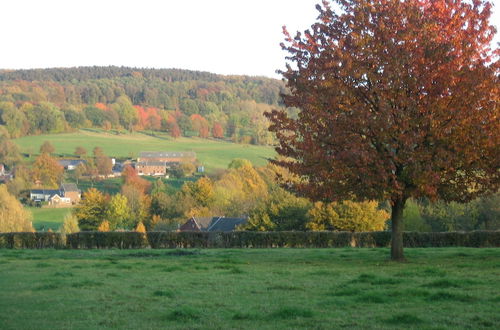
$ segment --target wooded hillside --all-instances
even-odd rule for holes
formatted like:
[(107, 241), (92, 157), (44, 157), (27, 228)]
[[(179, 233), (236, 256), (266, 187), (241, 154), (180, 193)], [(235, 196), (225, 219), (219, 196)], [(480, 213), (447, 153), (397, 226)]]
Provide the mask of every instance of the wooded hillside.
[(111, 66), (22, 70), (0, 70), (0, 125), (5, 125), (12, 137), (44, 133), (56, 133), (82, 127), (100, 127), (108, 129), (148, 130), (169, 131), (175, 138), (179, 135), (224, 138), (239, 142), (261, 144), (272, 143), (272, 135), (267, 131), (268, 123), (261, 113), (280, 106), (280, 95), (285, 87), (281, 81), (264, 77), (226, 76), (203, 72), (174, 69), (143, 69)]

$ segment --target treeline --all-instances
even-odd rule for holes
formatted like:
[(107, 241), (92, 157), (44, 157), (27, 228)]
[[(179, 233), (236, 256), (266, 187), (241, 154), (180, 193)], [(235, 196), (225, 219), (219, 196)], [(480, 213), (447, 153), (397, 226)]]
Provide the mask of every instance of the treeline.
[(225, 76), (202, 72), (173, 69), (141, 69), (121, 67), (84, 67), (80, 68), (63, 68), (32, 70), (0, 71), (0, 125), (6, 125), (13, 138), (29, 134), (56, 133), (82, 127), (100, 127), (108, 129), (119, 129), (136, 130), (147, 129), (170, 132), (174, 136), (188, 136), (195, 135), (205, 137), (230, 138), (234, 141), (259, 144), (271, 143), (271, 134), (267, 132), (268, 123), (262, 113), (280, 105), (280, 95), (284, 90), (284, 85), (281, 81), (263, 77)]

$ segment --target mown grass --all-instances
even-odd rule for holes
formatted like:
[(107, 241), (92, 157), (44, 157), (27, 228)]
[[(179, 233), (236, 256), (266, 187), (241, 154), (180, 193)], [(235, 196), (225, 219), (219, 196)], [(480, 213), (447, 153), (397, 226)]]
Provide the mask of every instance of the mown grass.
[(196, 138), (182, 138), (174, 139), (166, 134), (159, 133), (154, 136), (140, 132), (120, 134), (116, 134), (94, 129), (86, 129), (75, 133), (55, 134), (35, 136), (27, 136), (14, 140), (20, 147), (22, 152), (33, 154), (38, 154), (41, 144), (45, 141), (50, 141), (54, 146), (58, 155), (73, 155), (76, 146), (82, 146), (91, 154), (94, 147), (98, 146), (102, 148), (106, 154), (112, 157), (123, 158), (129, 157), (136, 158), (140, 151), (192, 151), (196, 152), (198, 160), (204, 165), (207, 172), (211, 172), (218, 168), (226, 168), (233, 158), (244, 158), (250, 160), (254, 165), (261, 166), (266, 164), (268, 158), (274, 157), (275, 153), (271, 147), (236, 144), (228, 142)]
[(494, 329), (500, 328), (500, 249), (431, 248), (425, 249), (407, 249), (408, 263), (395, 263), (387, 260), (388, 249), (247, 249), (173, 250), (0, 250), (0, 324), (2, 329), (118, 328), (221, 329), (282, 329), (299, 328), (330, 329), (334, 328), (367, 329)]
[(72, 208), (49, 208), (29, 207), (25, 209), (32, 213), (33, 217), (33, 224), (34, 228), (38, 231), (47, 231), (49, 228), (53, 231), (57, 231), (63, 222), (66, 215), (71, 212)]

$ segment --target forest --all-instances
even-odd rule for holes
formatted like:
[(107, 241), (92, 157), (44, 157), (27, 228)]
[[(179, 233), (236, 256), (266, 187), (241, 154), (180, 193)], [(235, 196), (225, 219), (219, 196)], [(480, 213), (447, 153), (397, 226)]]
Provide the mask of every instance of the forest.
[(203, 72), (175, 69), (146, 69), (110, 66), (19, 70), (0, 70), (0, 125), (4, 125), (12, 138), (36, 134), (66, 132), (85, 127), (103, 128), (107, 130), (143, 130), (168, 132), (173, 137), (186, 136), (225, 139), (235, 142), (267, 145), (273, 143), (273, 136), (268, 130), (269, 122), (262, 114), (275, 108), (282, 108), (279, 97), (285, 90), (284, 82), (264, 77), (226, 76)]

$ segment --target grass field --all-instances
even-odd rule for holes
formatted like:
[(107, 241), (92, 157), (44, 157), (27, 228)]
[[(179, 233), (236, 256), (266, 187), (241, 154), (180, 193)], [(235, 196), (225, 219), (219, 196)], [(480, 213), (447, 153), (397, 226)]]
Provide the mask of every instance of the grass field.
[(498, 329), (500, 325), (500, 249), (443, 248), (439, 249), (407, 249), (408, 263), (387, 262), (389, 251), (385, 249), (348, 249), (246, 249), (176, 250), (0, 250), (0, 286), (2, 290), (0, 301), (0, 323), (2, 329), (63, 329), (125, 328), (136, 329), (290, 329), (294, 328), (323, 329), (341, 328), (356, 329)]
[(246, 158), (258, 166), (265, 165), (266, 159), (274, 157), (275, 153), (272, 147), (236, 144), (227, 142), (196, 138), (182, 138), (174, 139), (165, 134), (160, 134), (153, 136), (139, 132), (119, 135), (96, 130), (82, 130), (77, 133), (57, 134), (24, 137), (14, 140), (20, 147), (21, 151), (27, 153), (38, 154), (41, 144), (45, 141), (50, 141), (56, 149), (56, 154), (67, 155), (72, 155), (77, 146), (82, 146), (91, 154), (94, 147), (100, 146), (108, 156), (120, 158), (131, 157), (135, 159), (140, 151), (192, 151), (196, 152), (198, 160), (204, 165), (207, 171), (212, 171), (217, 168), (226, 168), (230, 161), (235, 158)]
[(29, 207), (25, 208), (32, 213), (33, 217), (33, 225), (36, 230), (39, 231), (51, 229), (54, 231), (57, 231), (63, 222), (64, 218), (67, 214), (71, 212), (71, 208), (47, 208)]

